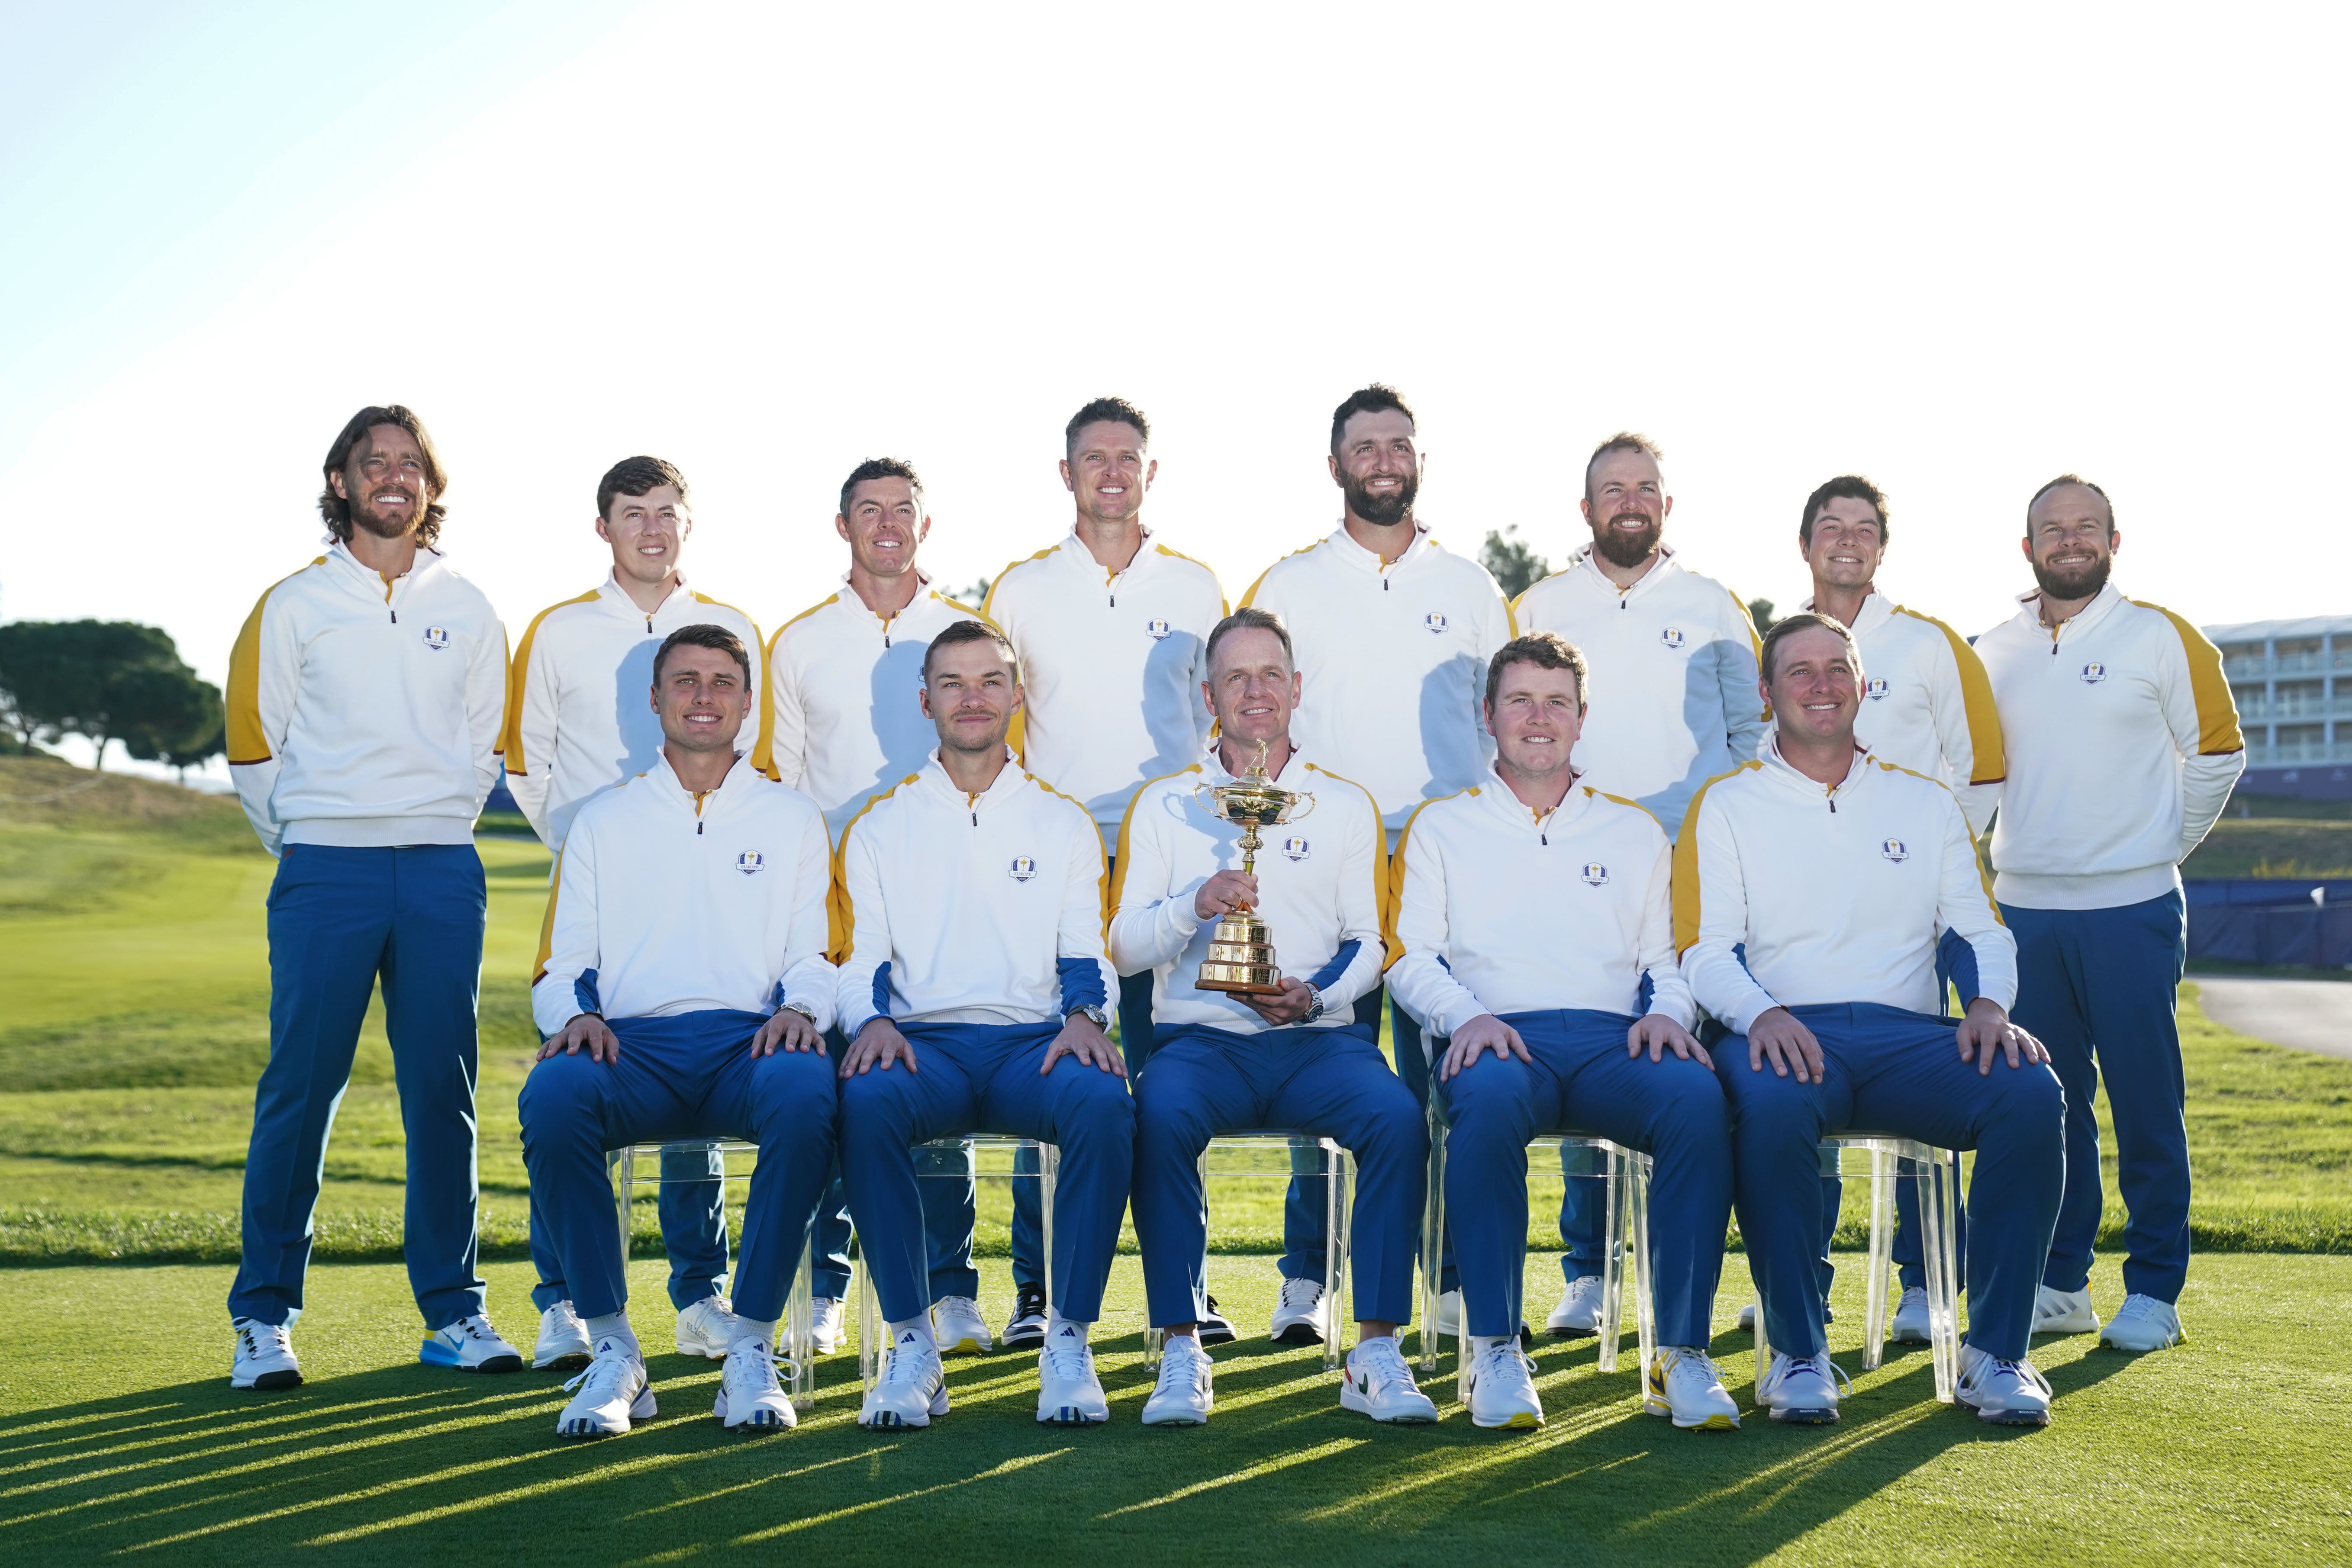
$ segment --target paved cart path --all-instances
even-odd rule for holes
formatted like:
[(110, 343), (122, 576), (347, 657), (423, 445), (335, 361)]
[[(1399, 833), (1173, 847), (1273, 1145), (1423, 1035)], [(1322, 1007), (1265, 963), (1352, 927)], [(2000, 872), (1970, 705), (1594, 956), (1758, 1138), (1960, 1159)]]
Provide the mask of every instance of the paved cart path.
[(2244, 1034), (2279, 1046), (2352, 1058), (2352, 982), (2250, 976), (2190, 976), (2200, 990), (2204, 1012), (2218, 1023)]

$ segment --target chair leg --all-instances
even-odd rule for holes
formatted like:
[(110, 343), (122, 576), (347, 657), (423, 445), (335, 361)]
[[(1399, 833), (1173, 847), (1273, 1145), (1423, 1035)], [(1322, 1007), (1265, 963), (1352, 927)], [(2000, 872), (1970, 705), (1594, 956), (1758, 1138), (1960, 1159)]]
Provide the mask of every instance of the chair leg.
[(1617, 1369), (1620, 1330), (1620, 1307), (1624, 1265), (1623, 1232), (1628, 1217), (1623, 1194), (1623, 1151), (1612, 1142), (1599, 1145), (1605, 1157), (1602, 1282), (1596, 1371), (1613, 1373)]
[(871, 1393), (877, 1373), (880, 1331), (877, 1301), (863, 1252), (862, 1237), (856, 1237), (853, 1248), (853, 1269), (851, 1289), (858, 1302), (859, 1364), (862, 1393)]
[(1887, 1293), (1894, 1229), (1890, 1211), (1893, 1205), (1892, 1152), (1882, 1141), (1868, 1143), (1871, 1169), (1866, 1309), (1864, 1330), (1863, 1370), (1876, 1371), (1883, 1365), (1887, 1322)]
[(1920, 1209), (1924, 1260), (1927, 1276), (1932, 1354), (1937, 1401), (1954, 1403), (1958, 1357), (1957, 1314), (1957, 1261), (1952, 1223), (1953, 1194), (1948, 1153), (1940, 1150), (1927, 1150), (1921, 1163)]
[(1055, 1220), (1054, 1213), (1058, 1174), (1058, 1144), (1042, 1143), (1036, 1144), (1039, 1159), (1039, 1166), (1042, 1263), (1050, 1314), (1056, 1283), (1054, 1272)]
[(1324, 1303), (1329, 1327), (1324, 1342), (1324, 1361), (1326, 1372), (1337, 1372), (1341, 1361), (1340, 1346), (1346, 1306), (1343, 1292), (1346, 1271), (1347, 1241), (1345, 1230), (1348, 1205), (1341, 1163), (1345, 1155), (1331, 1140), (1321, 1140), (1322, 1163), (1326, 1173), (1327, 1226)]
[(814, 1223), (811, 1225), (796, 1270), (786, 1310), (786, 1355), (793, 1368), (787, 1392), (796, 1411), (805, 1413), (814, 1407), (815, 1384), (814, 1366), (815, 1356), (813, 1328)]
[(1636, 1284), (1634, 1306), (1642, 1385), (1646, 1394), (1650, 1371), (1655, 1357), (1655, 1324), (1649, 1238), (1649, 1190), (1653, 1163), (1650, 1154), (1634, 1152), (1628, 1155), (1633, 1236), (1631, 1260)]
[(630, 1184), (623, 1175), (623, 1150), (607, 1151), (608, 1181), (614, 1194), (621, 1254), (625, 1272), (628, 1257), (630, 1236), (629, 1224)]
[(1444, 1211), (1443, 1185), (1444, 1176), (1446, 1122), (1437, 1114), (1434, 1095), (1428, 1110), (1430, 1149), (1427, 1188), (1421, 1245), (1422, 1316), (1419, 1327), (1420, 1370), (1425, 1376), (1436, 1371), (1441, 1344), (1437, 1323), (1442, 1280)]
[(1759, 1287), (1756, 1294), (1754, 1313), (1755, 1375), (1757, 1407), (1761, 1408), (1760, 1392), (1772, 1359), (1772, 1353), (1768, 1336), (1765, 1311)]

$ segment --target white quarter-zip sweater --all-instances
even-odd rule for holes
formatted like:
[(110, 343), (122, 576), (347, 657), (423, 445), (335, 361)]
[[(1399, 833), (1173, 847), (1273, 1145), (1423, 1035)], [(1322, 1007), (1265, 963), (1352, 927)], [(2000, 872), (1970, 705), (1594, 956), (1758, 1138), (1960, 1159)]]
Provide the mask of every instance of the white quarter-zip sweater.
[(1343, 522), (1330, 536), (1276, 563), (1257, 580), (1241, 602), (1281, 615), (1293, 640), (1304, 687), (1293, 721), (1293, 740), (1303, 751), (1373, 794), (1391, 841), (1419, 804), (1474, 784), (1484, 778), (1494, 750), (1481, 721), (1486, 663), (1516, 634), (1508, 607), (1490, 574), (1478, 563), (1448, 551), (1421, 526), (1399, 559), (1389, 563), (1351, 539)]
[(1991, 846), (1998, 897), (2020, 907), (2061, 910), (2115, 908), (2161, 897), (2180, 886), (2177, 867), (2211, 828), (2244, 765), (2243, 741), (2218, 650), (2197, 628), (2167, 609), (2126, 599), (2111, 582), (2079, 613), (2053, 630), (2040, 624), (2038, 592), (2021, 595), (2020, 612), (1977, 640), (1998, 705), (2008, 762)]
[[(819, 1030), (832, 1024), (836, 977), (826, 957), (831, 856), (821, 816), (801, 793), (772, 782), (740, 756), (718, 789), (698, 795), (683, 787), (665, 756), (650, 771), (581, 805), (562, 850), (531, 992), (534, 1019), (542, 1035), (553, 1035), (580, 1012), (594, 1010), (610, 1018), (661, 1016), (719, 1009), (770, 1014), (788, 1000), (812, 1015)], [(590, 1008), (578, 983), (592, 975), (596, 1006)]]
[(921, 768), (868, 803), (843, 830), (835, 862), (835, 939), (840, 963), (838, 1017), (843, 1035), (851, 1037), (879, 1013), (899, 1021), (1013, 1025), (1055, 1021), (1081, 1002), (1107, 1008), (1116, 987), (1105, 950), (1105, 868), (1100, 835), (1088, 812), (1009, 761), (988, 790), (972, 796), (953, 784), (935, 752)]
[(502, 752), (509, 791), (541, 841), (560, 850), (574, 815), (587, 799), (656, 767), (664, 742), (658, 718), (651, 706), (654, 657), (665, 638), (682, 626), (719, 625), (742, 640), (752, 668), (747, 719), (756, 758), (769, 729), (762, 636), (751, 619), (735, 607), (687, 588), (681, 574), (661, 605), (649, 613), (637, 606), (610, 573), (597, 589), (540, 612), (517, 645), (510, 670)]
[(1702, 783), (1756, 755), (1769, 714), (1759, 696), (1759, 643), (1743, 601), (1724, 584), (1686, 569), (1670, 548), (1662, 547), (1651, 569), (1623, 590), (1601, 572), (1590, 544), (1575, 552), (1562, 569), (1526, 590), (1512, 606), (1520, 631), (1553, 631), (1584, 652), (1592, 671), (1587, 714), (1574, 751), (1575, 764), (1599, 788), (1631, 798), (1655, 814), (1672, 837), (1679, 836), (1690, 799)]
[(241, 631), (231, 655), (226, 697), (227, 753), (240, 801), (266, 848), (275, 856), (286, 843), (371, 847), (472, 844), (474, 822), (497, 780), (506, 671), (505, 630), (481, 591), (448, 567), (439, 551), (420, 548), (410, 571), (389, 584), (336, 542), (310, 564), (266, 591)]
[(867, 609), (845, 577), (839, 592), (786, 623), (772, 638), (768, 654), (772, 721), (769, 754), (756, 757), (776, 780), (801, 789), (817, 803), (836, 839), (844, 825), (876, 793), (915, 772), (937, 744), (937, 730), (919, 709), (923, 660), (930, 640), (950, 623), (980, 618), (978, 612), (924, 585), (904, 610), (887, 619)]
[[(1386, 977), (1393, 994), (1433, 1037), (1448, 1037), (1473, 1016), (1556, 1009), (1662, 1015), (1688, 1028), (1696, 1022), (1696, 1009), (1676, 964), (1672, 931), (1671, 847), (1661, 824), (1647, 809), (1579, 782), (1552, 811), (1539, 814), (1521, 803), (1497, 773), (1483, 784), (1419, 808), (1401, 842), (1391, 871), (1398, 888), (1397, 937), (1404, 952)], [(1639, 999), (1645, 976), (1653, 993), (1645, 1007)]]
[(1107, 833), (1114, 832), (1141, 784), (1185, 766), (1205, 744), (1211, 721), (1202, 696), (1207, 636), (1227, 611), (1222, 588), (1210, 568), (1153, 542), (1149, 532), (1123, 572), (1107, 573), (1076, 534), (1003, 570), (991, 585), (982, 614), (1005, 632), (1016, 650), (1024, 693), (1024, 767), (1086, 805)]
[(1759, 759), (1706, 784), (1696, 796), (1674, 855), (1675, 938), (1685, 980), (1699, 1005), (1743, 1036), (1772, 1006), (1870, 1002), (1930, 1015), (1941, 1012), (1934, 957), (1942, 931), (1955, 930), (1976, 952), (1979, 994), (2008, 1008), (2017, 989), (2016, 947), (1986, 887), (1964, 816), (1947, 786), (1858, 751), (1847, 776), (1834, 790), (1806, 777), (1781, 758), (1776, 742)]
[[(1386, 961), (1387, 854), (1378, 807), (1368, 792), (1293, 752), (1274, 782), (1315, 798), (1295, 809), (1293, 822), (1262, 830), (1265, 844), (1256, 852), (1257, 911), (1269, 926), (1281, 973), (1312, 984), (1323, 994), (1327, 1012), (1311, 1028), (1336, 1028), (1353, 1022), (1353, 1002), (1375, 987)], [(1109, 939), (1114, 963), (1123, 973), (1155, 972), (1152, 1017), (1160, 1027), (1202, 1025), (1248, 1036), (1273, 1026), (1231, 994), (1194, 985), (1218, 922), (1198, 918), (1193, 898), (1212, 874), (1241, 868), (1240, 827), (1213, 815), (1194, 792), (1237, 782), (1212, 749), (1202, 761), (1139, 790), (1118, 832)]]
[[(1974, 833), (1982, 834), (1998, 803), (2005, 768), (2001, 731), (1990, 679), (1977, 652), (1944, 623), (1906, 608), (1874, 591), (1867, 595), (1851, 627), (1862, 659), (1862, 705), (1855, 721), (1855, 736), (1874, 756), (1947, 784), (1958, 798)], [(1809, 596), (1801, 608), (1810, 612), (1815, 605)]]

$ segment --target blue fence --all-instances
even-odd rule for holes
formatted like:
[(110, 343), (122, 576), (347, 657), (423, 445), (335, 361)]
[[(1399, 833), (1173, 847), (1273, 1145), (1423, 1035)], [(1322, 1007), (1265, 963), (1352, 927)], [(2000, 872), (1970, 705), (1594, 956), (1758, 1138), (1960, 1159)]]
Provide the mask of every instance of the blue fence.
[(2256, 964), (2328, 968), (2352, 968), (2352, 879), (2238, 879), (2186, 881), (2189, 957)]

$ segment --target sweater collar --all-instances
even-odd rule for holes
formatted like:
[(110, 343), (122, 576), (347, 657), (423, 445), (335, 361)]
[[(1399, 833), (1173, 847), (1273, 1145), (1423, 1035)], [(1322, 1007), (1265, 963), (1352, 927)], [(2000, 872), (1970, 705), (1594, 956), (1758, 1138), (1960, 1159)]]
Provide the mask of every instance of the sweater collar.
[[(1858, 639), (1886, 623), (1899, 607), (1884, 595), (1874, 588), (1865, 597), (1861, 609), (1847, 629)], [(1800, 613), (1810, 613), (1815, 611), (1815, 600), (1811, 595), (1799, 605)]]
[(1867, 765), (1874, 759), (1868, 748), (1857, 742), (1854, 747), (1854, 760), (1843, 780), (1832, 789), (1799, 771), (1780, 754), (1779, 731), (1775, 731), (1759, 754), (1760, 770), (1775, 787), (1788, 790), (1811, 801), (1833, 803), (1850, 798), (1871, 771)]
[[(1294, 736), (1292, 740), (1293, 750), (1278, 774), (1270, 775), (1273, 783), (1283, 788), (1302, 789), (1301, 782), (1310, 763), (1303, 748), (1299, 747)], [(1237, 774), (1224, 768), (1217, 741), (1212, 738), (1203, 756), (1202, 770), (1210, 782), (1219, 784), (1237, 783), (1246, 773)], [(1249, 756), (1255, 758), (1255, 746), (1249, 748)], [(1244, 759), (1244, 771), (1249, 764)]]
[(1394, 560), (1384, 563), (1380, 554), (1358, 542), (1349, 531), (1344, 518), (1329, 538), (1341, 559), (1352, 567), (1379, 575), (1398, 572), (1439, 547), (1427, 525), (1416, 521), (1413, 534), (1403, 552)]
[(1495, 814), (1520, 828), (1548, 830), (1565, 827), (1588, 811), (1596, 791), (1583, 771), (1579, 769), (1560, 803), (1550, 811), (1540, 813), (1520, 801), (1495, 763), (1489, 763), (1486, 779), (1478, 786), (1480, 797)]
[(618, 581), (617, 569), (611, 569), (596, 591), (601, 602), (607, 609), (632, 618), (646, 619), (661, 615), (690, 597), (688, 583), (681, 571), (674, 576), (670, 592), (654, 611), (646, 611), (636, 605)]
[(747, 780), (758, 775), (746, 752), (737, 752), (734, 762), (718, 787), (704, 793), (699, 798), (680, 781), (665, 751), (656, 765), (642, 777), (657, 786), (664, 798), (705, 821), (712, 820), (724, 802), (725, 809), (731, 809), (751, 792)]
[(1007, 762), (988, 789), (974, 796), (961, 788), (948, 775), (936, 746), (928, 754), (925, 765), (917, 774), (918, 787), (961, 810), (968, 810), (974, 813), (989, 810), (1017, 795), (1028, 777), (1009, 744), (1005, 749)]
[(1671, 575), (1680, 574), (1673, 547), (1662, 542), (1654, 565), (1631, 585), (1622, 588), (1602, 572), (1596, 559), (1595, 547), (1589, 542), (1573, 553), (1564, 571), (1582, 571), (1605, 592), (1629, 600), (1644, 595)]
[(387, 584), (379, 573), (358, 561), (342, 541), (335, 540), (329, 543), (326, 559), (352, 586), (363, 592), (378, 604), (398, 605), (421, 584), (442, 570), (442, 553), (432, 547), (419, 547), (410, 570)]
[(2096, 626), (2125, 602), (2124, 596), (2111, 578), (2082, 610), (2053, 628), (2043, 626), (2040, 617), (2041, 591), (2038, 587), (2019, 595), (2020, 621), (2038, 635), (2051, 639), (2053, 644), (2071, 635), (2078, 636)]

